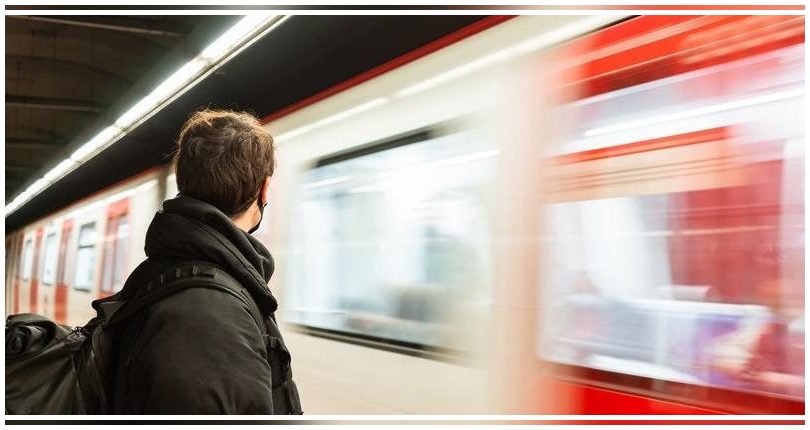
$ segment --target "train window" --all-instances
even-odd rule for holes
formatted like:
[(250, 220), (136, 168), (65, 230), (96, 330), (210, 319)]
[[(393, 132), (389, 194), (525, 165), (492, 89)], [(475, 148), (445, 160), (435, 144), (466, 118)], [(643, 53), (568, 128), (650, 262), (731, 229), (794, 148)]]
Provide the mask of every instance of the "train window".
[(584, 368), (693, 385), (797, 399), (804, 398), (804, 170), (802, 98), (804, 45), (786, 48), (596, 96), (564, 106), (560, 112), (570, 126), (555, 153), (549, 202), (544, 206), (544, 224), (539, 353), (546, 360)]
[(470, 130), (442, 135), (423, 135), (404, 145), (382, 144), (349, 156), (337, 157), (332, 161), (324, 161), (305, 175), (301, 200), (295, 209), (297, 222), (292, 225), (294, 247), (289, 282), (296, 287), (289, 292), (287, 319), (301, 325), (416, 347), (449, 347), (459, 338), (446, 322), (487, 297), (488, 261), (486, 187), (493, 177), (495, 152), (480, 131)]
[(92, 291), (96, 257), (96, 242), (97, 240), (95, 223), (88, 223), (80, 227), (78, 239), (78, 245), (75, 269), (74, 289), (84, 291)]
[[(796, 220), (785, 222), (787, 217), (796, 217), (789, 207), (782, 206), (782, 213), (769, 211), (768, 193), (757, 194), (740, 187), (658, 195), (615, 198), (557, 204), (548, 208), (555, 235), (547, 244), (553, 251), (545, 266), (547, 298), (553, 304), (546, 315), (544, 355), (551, 359), (577, 365), (671, 381), (745, 389), (755, 389), (803, 397), (803, 274), (799, 262), (803, 257), (803, 245)], [(731, 373), (739, 361), (758, 360), (784, 383), (780, 385), (757, 381)]]
[(56, 233), (52, 233), (46, 236), (44, 251), (42, 281), (43, 285), (51, 286), (54, 285), (56, 278), (56, 271), (58, 252), (58, 245), (56, 235)]
[(32, 277), (33, 263), (33, 240), (30, 238), (25, 241), (23, 251), (22, 280), (28, 280)]

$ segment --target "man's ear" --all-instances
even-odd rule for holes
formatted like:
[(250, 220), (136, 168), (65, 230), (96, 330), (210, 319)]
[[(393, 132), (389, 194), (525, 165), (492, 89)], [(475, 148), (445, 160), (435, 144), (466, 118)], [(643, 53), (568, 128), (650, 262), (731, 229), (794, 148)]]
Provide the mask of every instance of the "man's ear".
[(270, 176), (266, 177), (262, 184), (261, 189), (262, 202), (267, 205), (268, 199), (268, 193), (270, 180)]

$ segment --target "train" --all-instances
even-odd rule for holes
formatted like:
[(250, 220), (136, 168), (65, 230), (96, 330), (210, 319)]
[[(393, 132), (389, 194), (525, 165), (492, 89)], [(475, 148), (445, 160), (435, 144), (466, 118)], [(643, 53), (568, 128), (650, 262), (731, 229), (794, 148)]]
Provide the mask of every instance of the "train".
[[(281, 304), (277, 315), (284, 331), (306, 414), (494, 414), (547, 415), (804, 414), (804, 16), (791, 16), (587, 16), (543, 15), (489, 18), (262, 119), (277, 144), (277, 162), (264, 222), (255, 234), (273, 253), (277, 269), (269, 285)], [(6, 313), (42, 313), (63, 324), (80, 325), (94, 316), (90, 301), (118, 292), (130, 271), (142, 260), (145, 231), (162, 202), (178, 193), (171, 166), (162, 164), (89, 196), (6, 235)]]

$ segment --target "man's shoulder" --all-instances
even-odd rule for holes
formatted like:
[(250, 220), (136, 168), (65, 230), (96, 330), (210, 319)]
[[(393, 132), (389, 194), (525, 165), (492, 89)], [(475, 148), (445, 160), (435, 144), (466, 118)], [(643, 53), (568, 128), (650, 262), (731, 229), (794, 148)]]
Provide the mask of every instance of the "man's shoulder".
[(128, 277), (122, 290), (122, 298), (126, 300), (135, 299), (149, 293), (163, 289), (180, 290), (191, 290), (204, 289), (219, 290), (226, 293), (230, 293), (241, 299), (247, 291), (244, 286), (225, 270), (215, 264), (199, 260), (180, 260), (158, 261), (151, 259), (146, 259)]
[(232, 291), (218, 287), (212, 282), (202, 280), (200, 281), (192, 281), (181, 290), (162, 298), (150, 306), (148, 314), (152, 318), (164, 317), (174, 319), (179, 317), (192, 318), (211, 317), (213, 322), (222, 323), (230, 318), (253, 319), (250, 309), (251, 305), (246, 298), (240, 296)]
[(156, 333), (177, 332), (181, 335), (186, 334), (247, 329), (261, 333), (266, 330), (262, 321), (261, 313), (250, 295), (238, 281), (217, 266), (197, 261), (147, 261), (141, 264), (127, 281), (123, 297), (127, 302), (144, 301), (138, 306), (142, 308), (141, 317), (136, 325), (143, 327), (137, 332)]

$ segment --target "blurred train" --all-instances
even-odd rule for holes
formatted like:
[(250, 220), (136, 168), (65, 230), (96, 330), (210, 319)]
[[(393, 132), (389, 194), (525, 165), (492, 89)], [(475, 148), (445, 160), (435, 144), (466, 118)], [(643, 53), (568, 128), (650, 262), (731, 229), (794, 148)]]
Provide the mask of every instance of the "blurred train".
[[(278, 145), (278, 166), (264, 223), (256, 234), (273, 252), (278, 267), (270, 286), (282, 304), (280, 312), (307, 414), (704, 414), (721, 413), (804, 414), (804, 16), (526, 16), (492, 17), (375, 70), (264, 119)], [(6, 236), (6, 313), (37, 312), (77, 326), (93, 316), (89, 301), (116, 292), (143, 257), (144, 231), (163, 200), (178, 192), (170, 166), (160, 166), (90, 196)]]

